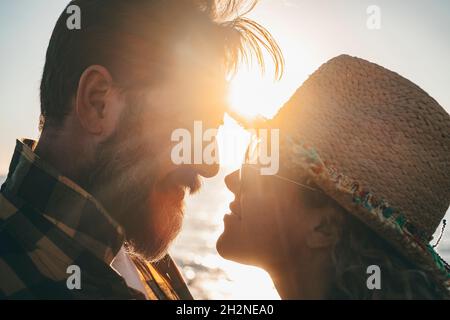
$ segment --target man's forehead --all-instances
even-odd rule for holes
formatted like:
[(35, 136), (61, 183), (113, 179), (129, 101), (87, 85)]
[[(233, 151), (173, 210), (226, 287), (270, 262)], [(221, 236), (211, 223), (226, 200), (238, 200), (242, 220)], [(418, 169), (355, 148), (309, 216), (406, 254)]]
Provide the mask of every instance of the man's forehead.
[(172, 62), (174, 67), (173, 70), (176, 76), (182, 78), (187, 75), (191, 78), (195, 78), (202, 79), (206, 81), (224, 82), (227, 77), (224, 52), (204, 44), (194, 43), (188, 40), (182, 40), (173, 45), (173, 55)]

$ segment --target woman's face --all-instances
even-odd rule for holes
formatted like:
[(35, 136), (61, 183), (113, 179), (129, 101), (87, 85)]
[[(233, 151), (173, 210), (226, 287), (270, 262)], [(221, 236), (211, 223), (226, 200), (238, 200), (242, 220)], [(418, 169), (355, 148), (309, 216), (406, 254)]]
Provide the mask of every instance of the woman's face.
[(301, 204), (297, 185), (273, 176), (260, 175), (258, 169), (254, 167), (248, 167), (244, 172), (236, 171), (226, 177), (225, 182), (229, 190), (234, 193), (235, 199), (230, 205), (230, 213), (224, 216), (224, 231), (218, 240), (217, 247), (219, 254), (224, 258), (242, 263), (263, 267), (275, 265), (285, 262), (286, 257), (300, 254), (306, 247), (305, 236), (309, 227), (308, 216)]

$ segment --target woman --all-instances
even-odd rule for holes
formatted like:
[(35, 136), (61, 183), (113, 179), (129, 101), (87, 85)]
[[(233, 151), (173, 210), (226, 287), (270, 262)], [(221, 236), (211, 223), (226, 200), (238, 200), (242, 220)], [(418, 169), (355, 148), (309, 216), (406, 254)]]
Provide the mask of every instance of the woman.
[(226, 185), (236, 196), (230, 207), (231, 213), (224, 217), (225, 228), (217, 244), (218, 251), (224, 258), (261, 267), (269, 273), (282, 299), (449, 299), (450, 269), (434, 250), (430, 242), (450, 203), (450, 117), (435, 101), (419, 88), (397, 74), (364, 60), (343, 55), (330, 60), (311, 76), (273, 120), (266, 125), (270, 129), (280, 128), (280, 170), (276, 175), (263, 176), (257, 162), (258, 148), (250, 147), (246, 161), (241, 170), (226, 177)]

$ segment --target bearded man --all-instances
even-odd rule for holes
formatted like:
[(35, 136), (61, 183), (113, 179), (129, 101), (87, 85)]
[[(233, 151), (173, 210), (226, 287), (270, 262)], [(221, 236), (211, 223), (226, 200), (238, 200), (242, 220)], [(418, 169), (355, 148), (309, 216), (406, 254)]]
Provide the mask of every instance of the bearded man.
[(169, 245), (179, 232), (183, 216), (183, 199), (186, 191), (193, 193), (200, 188), (200, 177), (212, 177), (218, 172), (218, 164), (190, 164), (176, 165), (171, 159), (171, 133), (178, 128), (192, 129), (193, 121), (202, 121), (203, 128), (217, 128), (221, 124), (226, 107), (227, 78), (242, 61), (254, 56), (263, 67), (262, 47), (267, 48), (280, 72), (282, 56), (276, 43), (263, 27), (236, 12), (246, 13), (253, 8), (255, 2), (206, 0), (73, 0), (67, 6), (79, 6), (81, 17), (80, 29), (67, 28), (68, 12), (64, 10), (56, 24), (48, 47), (41, 85), (41, 116), (39, 141), (23, 140), (17, 142), (7, 179), (1, 188), (0, 201), (0, 299), (188, 299), (192, 296), (167, 251)]

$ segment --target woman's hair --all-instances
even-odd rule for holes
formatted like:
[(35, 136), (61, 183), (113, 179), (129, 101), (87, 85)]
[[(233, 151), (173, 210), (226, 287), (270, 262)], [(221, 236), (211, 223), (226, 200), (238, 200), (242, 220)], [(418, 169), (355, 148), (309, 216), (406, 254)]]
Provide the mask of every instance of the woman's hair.
[[(405, 259), (388, 243), (356, 218), (345, 211), (339, 233), (332, 251), (332, 261), (334, 273), (332, 288), (329, 293), (329, 299), (449, 299), (448, 293), (442, 286), (438, 284), (432, 274), (413, 265)], [(367, 268), (372, 265), (380, 267), (380, 289), (370, 290), (367, 285), (368, 274)]]
[[(429, 271), (422, 270), (408, 261), (385, 240), (379, 236), (366, 225), (344, 209), (335, 201), (323, 193), (302, 191), (302, 199), (307, 207), (317, 208), (334, 207), (336, 214), (328, 218), (326, 222), (329, 226), (330, 230), (335, 236), (335, 241), (331, 252), (332, 272), (334, 273), (331, 286), (327, 299), (429, 299), (450, 299), (447, 291), (435, 278)], [(381, 289), (368, 289), (367, 282), (372, 273), (368, 273), (367, 267), (374, 265), (380, 267), (380, 279)], [(308, 183), (316, 188), (314, 184)]]

